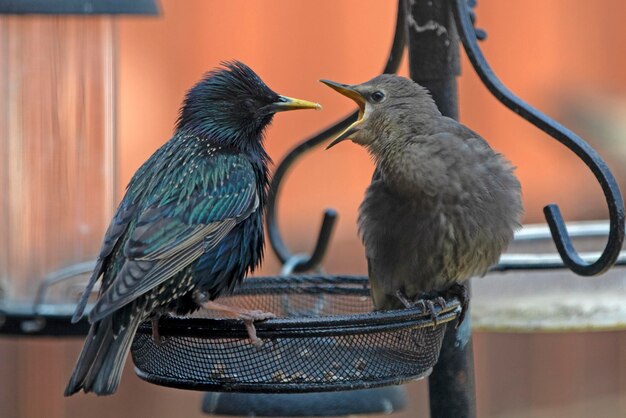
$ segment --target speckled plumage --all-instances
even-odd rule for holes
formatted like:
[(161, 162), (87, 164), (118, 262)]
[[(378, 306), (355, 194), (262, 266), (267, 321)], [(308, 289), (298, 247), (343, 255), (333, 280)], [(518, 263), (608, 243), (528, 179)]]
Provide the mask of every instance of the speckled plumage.
[(261, 260), (263, 253), (263, 213), (269, 177), (268, 170), (269, 159), (263, 147), (263, 132), (275, 112), (271, 105), (284, 99), (272, 91), (245, 64), (234, 62), (207, 74), (186, 96), (173, 137), (150, 157), (134, 175), (106, 233), (95, 270), (77, 308), (74, 319), (81, 317), (93, 285), (101, 277), (102, 283), (98, 299), (89, 315), (92, 326), (65, 393), (66, 397), (80, 390), (101, 395), (113, 393), (117, 387), (133, 335), (141, 322), (167, 312), (183, 315), (198, 309), (196, 292), (202, 292), (212, 300), (232, 290)]
[[(520, 185), (509, 162), (495, 151), (476, 133), (452, 119), (442, 116), (426, 89), (410, 80), (397, 76), (383, 75), (351, 88), (363, 97), (361, 105), (363, 120), (350, 130), (349, 138), (366, 147), (376, 162), (377, 174), (367, 190), (359, 211), (358, 225), (368, 261), (369, 275), (375, 307), (379, 309), (396, 309), (404, 306), (397, 296), (398, 291), (411, 300), (428, 293), (445, 291), (471, 277), (483, 275), (497, 261), (513, 237), (514, 230), (518, 228), (522, 211)], [(381, 92), (383, 99), (376, 101), (372, 99), (373, 92)]]

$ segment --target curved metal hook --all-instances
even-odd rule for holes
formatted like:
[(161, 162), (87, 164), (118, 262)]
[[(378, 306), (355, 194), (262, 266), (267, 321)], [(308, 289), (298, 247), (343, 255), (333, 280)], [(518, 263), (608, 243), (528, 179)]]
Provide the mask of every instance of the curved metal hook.
[(467, 0), (452, 0), (452, 9), (460, 37), (466, 52), (475, 70), (489, 91), (503, 104), (573, 151), (591, 170), (601, 186), (608, 205), (610, 224), (609, 237), (605, 248), (599, 258), (594, 263), (587, 262), (577, 253), (569, 236), (559, 209), (557, 205), (552, 204), (544, 207), (544, 213), (557, 249), (566, 266), (579, 275), (590, 276), (604, 273), (617, 261), (624, 238), (624, 203), (618, 185), (606, 164), (593, 148), (577, 135), (524, 102), (510, 91), (497, 77), (489, 66), (478, 45), (468, 6)]
[[(288, 250), (280, 234), (277, 222), (276, 203), (282, 182), (286, 174), (297, 159), (314, 147), (319, 145), (330, 137), (339, 133), (357, 119), (358, 111), (302, 142), (290, 151), (277, 167), (270, 185), (267, 207), (266, 220), (269, 239), (272, 248), (279, 260), (283, 263), (292, 258), (293, 254)], [(311, 256), (299, 260), (298, 265), (294, 267), (294, 271), (306, 271), (320, 264), (326, 252), (337, 216), (336, 211), (327, 208), (324, 213), (322, 222), (314, 250)], [(391, 50), (383, 73), (395, 73), (399, 67), (405, 44), (406, 36), (405, 22), (406, 16), (406, 8), (403, 0), (398, 0), (398, 8), (395, 32)]]

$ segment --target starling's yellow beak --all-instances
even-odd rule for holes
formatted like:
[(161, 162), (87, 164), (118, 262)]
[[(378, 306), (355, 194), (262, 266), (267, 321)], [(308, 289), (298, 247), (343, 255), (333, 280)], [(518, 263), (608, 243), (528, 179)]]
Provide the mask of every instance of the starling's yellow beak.
[(291, 110), (304, 109), (315, 109), (319, 110), (322, 108), (320, 104), (304, 100), (297, 99), (284, 96), (279, 96), (279, 100), (269, 105), (271, 111), (276, 112), (287, 111)]
[(355, 101), (359, 107), (358, 119), (353, 123), (334, 139), (326, 148), (328, 149), (346, 139), (353, 134), (359, 129), (359, 125), (363, 122), (363, 118), (365, 111), (366, 102), (364, 97), (358, 92), (352, 86), (322, 79), (320, 81), (343, 95)]

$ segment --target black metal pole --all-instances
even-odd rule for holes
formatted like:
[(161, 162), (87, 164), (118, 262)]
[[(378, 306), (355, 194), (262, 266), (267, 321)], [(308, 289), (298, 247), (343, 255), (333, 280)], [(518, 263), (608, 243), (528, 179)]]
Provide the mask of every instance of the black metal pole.
[(447, 0), (416, 0), (407, 4), (409, 8), (406, 15), (407, 39), (409, 54), (409, 66), (411, 79), (428, 88), (443, 115), (458, 119), (457, 91), (457, 83), (456, 79), (460, 73), (459, 52), (459, 40), (449, 5)]
[[(459, 53), (459, 40), (448, 0), (414, 0), (408, 7), (406, 24), (409, 53), (409, 65), (411, 78), (429, 90), (442, 113), (447, 116), (458, 119), (457, 85), (456, 77), (460, 74)], [(472, 343), (471, 337), (470, 316), (468, 312), (462, 325), (457, 329), (449, 324), (443, 343), (439, 361), (429, 379), (429, 391), (431, 418), (472, 418), (476, 417)]]

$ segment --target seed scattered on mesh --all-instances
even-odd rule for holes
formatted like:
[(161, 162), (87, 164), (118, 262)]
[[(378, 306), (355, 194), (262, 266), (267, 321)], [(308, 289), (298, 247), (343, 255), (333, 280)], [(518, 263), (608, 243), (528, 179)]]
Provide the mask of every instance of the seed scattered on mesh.
[(286, 374), (281, 370), (279, 370), (273, 374), (272, 377), (272, 381), (277, 382), (287, 382), (288, 380), (288, 378)]
[(324, 379), (327, 381), (334, 381), (338, 380), (338, 377), (331, 371), (327, 371), (324, 375)]
[(215, 377), (216, 378), (222, 378), (226, 377), (227, 369), (226, 365), (218, 362), (214, 364), (211, 370), (211, 376)]
[(363, 358), (359, 358), (355, 361), (354, 366), (357, 370), (363, 371), (365, 368), (367, 364)]
[(300, 381), (304, 381), (307, 379), (307, 375), (305, 373), (299, 372), (297, 372), (291, 375), (291, 380), (294, 381), (298, 382)]

